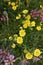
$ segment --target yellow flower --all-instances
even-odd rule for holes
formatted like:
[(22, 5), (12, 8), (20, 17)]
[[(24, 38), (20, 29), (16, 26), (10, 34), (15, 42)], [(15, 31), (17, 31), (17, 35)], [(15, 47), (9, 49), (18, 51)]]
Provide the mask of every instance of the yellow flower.
[(43, 8), (42, 4), (41, 6), (40, 4), (40, 8)]
[(20, 19), (21, 17), (21, 15), (19, 13), (17, 17), (16, 15), (16, 19)]
[(23, 26), (23, 28), (27, 28), (28, 27), (26, 23), (24, 23)]
[(21, 45), (23, 42), (23, 38), (21, 37), (17, 37), (17, 43)]
[(23, 14), (27, 14), (28, 13), (28, 9), (27, 11), (26, 9), (22, 11)]
[(36, 29), (36, 30), (40, 31), (41, 30), (41, 26), (37, 26)]
[(21, 27), (20, 25), (20, 29), (23, 29), (22, 25)]
[(20, 19), (20, 17), (18, 16), (16, 16), (16, 19)]
[(19, 17), (21, 17), (21, 14), (18, 14)]
[(27, 25), (30, 26), (30, 20), (27, 20)]
[(17, 47), (16, 46), (14, 43), (10, 46), (13, 48)]
[(11, 2), (9, 0), (8, 5), (11, 5)]
[(35, 49), (34, 52), (34, 56), (40, 56), (41, 52), (39, 49)]
[(30, 26), (30, 20), (25, 20), (27, 21), (23, 21), (23, 28), (28, 28), (26, 27)]
[(15, 2), (12, 2), (11, 5), (14, 6), (15, 4)]
[(32, 21), (31, 23), (31, 27), (35, 27), (35, 21)]
[(31, 16), (29, 14), (28, 16), (27, 14), (26, 19), (30, 20)]
[(27, 60), (30, 59), (34, 58), (33, 57), (33, 55), (32, 54), (28, 52), (27, 54), (26, 52), (26, 56), (25, 56)]
[(12, 9), (15, 10), (18, 8), (16, 6), (12, 6)]
[(25, 30), (21, 29), (19, 32), (19, 35), (22, 37), (24, 37), (26, 34)]
[(10, 41), (13, 39), (11, 35), (9, 38)]

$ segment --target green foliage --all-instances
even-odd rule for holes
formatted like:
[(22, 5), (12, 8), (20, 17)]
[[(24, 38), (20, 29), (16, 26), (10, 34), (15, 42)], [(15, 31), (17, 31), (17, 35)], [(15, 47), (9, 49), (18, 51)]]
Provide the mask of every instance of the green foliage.
[[(3, 12), (6, 11), (8, 15), (8, 19), (10, 20), (6, 21), (0, 21), (0, 47), (1, 49), (4, 45), (7, 49), (8, 46), (8, 48), (12, 54), (13, 54), (17, 57), (19, 57), (23, 58), (24, 56), (24, 55), (23, 51), (26, 46), (26, 50), (27, 49), (31, 52), (33, 52), (34, 49), (39, 48), (41, 50), (42, 50), (43, 53), (43, 23), (42, 26), (42, 31), (36, 31), (33, 27), (33, 30), (32, 30), (29, 28), (25, 29), (26, 31), (26, 36), (22, 39), (24, 39), (24, 41), (22, 45), (18, 45), (14, 40), (10, 41), (9, 42), (9, 37), (12, 36), (12, 38), (14, 34), (18, 34), (18, 33), (20, 29), (21, 26), (22, 28), (22, 21), (26, 19), (24, 17), (23, 19), (23, 14), (21, 12), (25, 9), (29, 10), (29, 14), (31, 10), (40, 10), (40, 5), (43, 5), (43, 0), (19, 0), (15, 0), (17, 1), (18, 1), (18, 7), (16, 11), (15, 12), (9, 4), (8, 6), (8, 1), (14, 1), (14, 2), (16, 1), (14, 0), (0, 0), (0, 9), (1, 17), (4, 17), (2, 16), (6, 17), (4, 16)], [(38, 64), (34, 63), (33, 64), (31, 63), (30, 65), (42, 65), (43, 61), (43, 59), (42, 59), (38, 62), (36, 63)], [(17, 20), (16, 21), (16, 16), (19, 14), (21, 14), (21, 19)], [(14, 50), (11, 46), (12, 43), (15, 43), (16, 44), (16, 48)], [(39, 25), (40, 21), (39, 23), (39, 20), (35, 20), (37, 24), (36, 25), (36, 26)], [(20, 65), (18, 64), (14, 63), (16, 64), (14, 65)], [(5, 40), (6, 37), (7, 40)], [(22, 1), (22, 5), (21, 2), (21, 1)], [(35, 19), (30, 19), (33, 20)], [(27, 3), (27, 1), (28, 1), (28, 2)], [(43, 57), (43, 54), (42, 55)], [(18, 63), (18, 62), (17, 61), (17, 63)]]

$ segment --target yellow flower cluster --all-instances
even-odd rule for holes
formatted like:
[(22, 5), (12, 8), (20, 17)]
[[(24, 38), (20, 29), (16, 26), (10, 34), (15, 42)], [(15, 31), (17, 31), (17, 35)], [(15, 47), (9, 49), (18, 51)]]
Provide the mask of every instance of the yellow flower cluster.
[(28, 28), (26, 27), (30, 26), (30, 20), (26, 20), (24, 21), (23, 22), (23, 28)]
[[(13, 37), (11, 36), (9, 36), (9, 41), (12, 41), (13, 39)], [(13, 48), (15, 48), (16, 46), (13, 42), (11, 46)]]
[(28, 59), (32, 59), (33, 57), (34, 56), (39, 57), (40, 56), (42, 52), (41, 53), (40, 49), (35, 49), (33, 53), (28, 52), (28, 50), (24, 49), (23, 53), (24, 52), (25, 53), (25, 57), (28, 61)]
[[(36, 22), (34, 21), (30, 21), (31, 17), (32, 16), (29, 15), (25, 16), (25, 19), (27, 19), (22, 22), (23, 26), (23, 28), (25, 28), (26, 30), (26, 28), (30, 27), (31, 31), (32, 30), (34, 29), (32, 28), (36, 26)], [(42, 30), (41, 25), (37, 26), (36, 29), (37, 31), (41, 31)], [(27, 14), (27, 10), (23, 10), (23, 13), (26, 14)]]
[[(32, 27), (35, 27), (36, 23), (35, 21), (31, 21), (29, 20), (30, 18), (22, 22), (23, 26), (24, 29), (25, 27), (25, 29), (29, 27), (31, 27), (29, 28), (33, 30)], [(37, 26), (36, 29), (37, 31), (41, 31), (42, 30), (41, 25)]]
[(32, 19), (31, 18), (30, 14), (29, 16), (28, 14), (25, 18), (28, 20)]
[(17, 43), (21, 45), (23, 43), (23, 39), (22, 36), (23, 38), (26, 34), (26, 33), (24, 29), (21, 29), (19, 32), (19, 36), (17, 38)]
[[(17, 43), (21, 45), (23, 42), (23, 38), (26, 34), (26, 33), (24, 29), (20, 29), (22, 30), (19, 30), (19, 36), (16, 34), (14, 34), (12, 38), (12, 36), (9, 36), (9, 40), (12, 41), (13, 40), (17, 42)], [(12, 48), (16, 46), (14, 45), (13, 43)]]
[[(23, 26), (23, 28), (22, 26), (20, 30), (19, 31), (19, 35), (15, 34), (13, 36), (13, 37), (11, 35), (9, 38), (9, 40), (12, 41), (13, 39), (13, 38), (14, 36), (14, 40), (18, 43), (17, 44), (21, 45), (22, 43), (23, 45), (23, 38), (26, 34), (26, 33), (25, 29), (29, 27), (30, 27), (32, 30), (34, 26), (35, 28), (36, 22), (34, 21), (30, 21), (31, 17), (32, 16), (29, 15), (25, 16), (25, 18), (26, 20), (22, 22)], [(30, 59), (31, 59), (35, 56), (38, 57), (42, 54), (41, 53), (40, 49), (35, 49), (33, 53), (30, 53), (28, 50), (24, 49), (25, 57), (27, 60)], [(15, 2), (8, 2), (9, 5), (11, 5), (13, 10), (16, 10), (18, 6), (18, 4), (17, 6)], [(36, 27), (37, 32), (38, 31), (42, 31), (40, 30), (42, 29), (40, 25)], [(26, 9), (21, 12), (25, 15), (28, 13), (28, 10)], [(18, 14), (16, 17), (17, 20), (21, 18), (21, 14)], [(11, 47), (14, 48), (16, 47), (16, 44), (14, 43), (12, 43)]]
[(25, 20), (27, 21), (23, 21), (23, 28), (31, 27), (35, 27), (35, 23), (36, 25), (35, 21), (30, 22), (30, 20)]
[(17, 9), (18, 5), (17, 6), (15, 2), (8, 2), (8, 5), (11, 5), (13, 10), (15, 11)]
[(28, 15), (25, 17), (26, 20), (22, 22), (23, 26), (23, 28), (31, 27), (35, 27), (36, 22), (34, 21), (30, 22), (32, 21), (30, 21), (31, 17), (32, 16)]
[(25, 18), (27, 19), (21, 23), (23, 23), (23, 28), (28, 28), (26, 27), (30, 26), (30, 20), (31, 16), (29, 15), (28, 14)]

